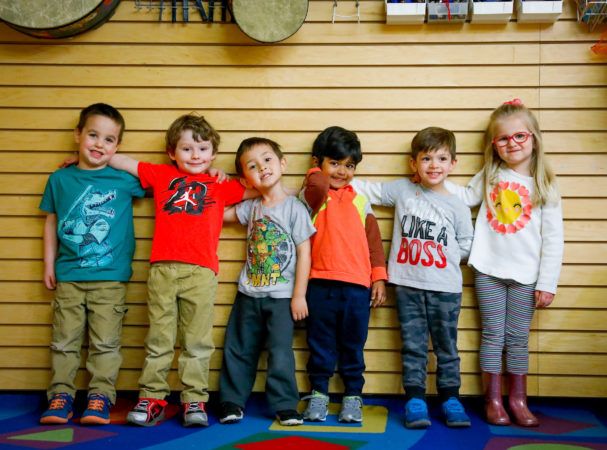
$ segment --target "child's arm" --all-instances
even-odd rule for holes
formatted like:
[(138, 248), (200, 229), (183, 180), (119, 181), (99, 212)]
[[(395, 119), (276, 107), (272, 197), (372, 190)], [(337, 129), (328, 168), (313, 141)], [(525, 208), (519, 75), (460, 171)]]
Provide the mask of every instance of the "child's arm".
[(455, 228), (456, 238), (460, 251), (460, 258), (463, 262), (468, 259), (471, 249), (474, 232), (470, 210), (467, 206), (463, 205), (456, 212), (456, 219)]
[(455, 195), (466, 204), (470, 208), (477, 206), (484, 200), (484, 175), (482, 171), (474, 176), (466, 186), (462, 186), (445, 179), (444, 186), (451, 194)]
[(386, 294), (385, 281), (387, 278), (385, 256), (383, 249), (379, 227), (376, 219), (374, 215), (369, 213), (366, 217), (365, 228), (369, 249), (372, 271), (371, 306), (376, 307), (380, 306), (386, 301)]
[(535, 293), (536, 307), (540, 308), (549, 306), (553, 301), (556, 290), (561, 269), (564, 244), (563, 224), (561, 203), (559, 201), (552, 204), (545, 205), (541, 207), (541, 240), (542, 238), (540, 264), (538, 280), (535, 287)]
[(317, 168), (309, 170), (304, 182), (303, 198), (311, 210), (313, 214), (317, 212), (327, 199), (328, 192), (330, 187), (330, 183), (328, 177)]
[(47, 289), (54, 290), (56, 286), (55, 270), (54, 266), (56, 258), (58, 245), (57, 234), (57, 216), (53, 213), (49, 213), (46, 218), (43, 237), (44, 245), (44, 282)]
[(355, 191), (360, 194), (366, 197), (371, 204), (376, 205), (383, 205), (382, 198), (382, 193), (383, 183), (379, 182), (373, 182), (362, 180), (356, 178), (352, 180), (351, 184)]
[(115, 169), (125, 171), (138, 178), (138, 167), (139, 161), (125, 155), (121, 154), (116, 154), (112, 156), (109, 162), (109, 166)]
[(235, 205), (231, 205), (233, 206), (225, 207), (224, 210), (223, 221), (232, 223), (233, 222), (239, 222), (236, 211), (236, 209)]
[(291, 303), (291, 308), (292, 316), (294, 321), (302, 320), (308, 316), (308, 312), (307, 303), (305, 298), (310, 270), (311, 264), (311, 247), (310, 240), (308, 239), (296, 246), (296, 253), (297, 259), (296, 263), (295, 280)]

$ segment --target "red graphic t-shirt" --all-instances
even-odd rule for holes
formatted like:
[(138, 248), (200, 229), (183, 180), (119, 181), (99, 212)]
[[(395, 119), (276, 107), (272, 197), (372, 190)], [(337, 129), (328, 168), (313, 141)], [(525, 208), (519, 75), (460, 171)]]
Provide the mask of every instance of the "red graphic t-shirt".
[(138, 173), (142, 187), (153, 188), (156, 220), (150, 262), (175, 261), (194, 264), (209, 268), (217, 273), (218, 267), (217, 247), (222, 226), (224, 206), (229, 206), (242, 200), (245, 188), (236, 180), (220, 183), (216, 183), (216, 177), (212, 177), (207, 174), (191, 175), (179, 171), (175, 166), (164, 164), (154, 164), (139, 162)]

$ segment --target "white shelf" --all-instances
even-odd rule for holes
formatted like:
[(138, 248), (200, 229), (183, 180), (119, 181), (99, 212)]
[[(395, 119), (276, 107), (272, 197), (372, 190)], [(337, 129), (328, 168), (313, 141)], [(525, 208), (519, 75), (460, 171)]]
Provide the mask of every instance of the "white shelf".
[(424, 22), (426, 13), (426, 5), (425, 1), (414, 3), (389, 3), (385, 0), (386, 12), (386, 24), (418, 24)]
[(562, 13), (562, 0), (553, 1), (547, 0), (541, 1), (521, 0), (517, 0), (517, 21), (524, 23), (554, 23)]
[(476, 23), (507, 23), (511, 18), (513, 11), (513, 1), (470, 1), (470, 21)]

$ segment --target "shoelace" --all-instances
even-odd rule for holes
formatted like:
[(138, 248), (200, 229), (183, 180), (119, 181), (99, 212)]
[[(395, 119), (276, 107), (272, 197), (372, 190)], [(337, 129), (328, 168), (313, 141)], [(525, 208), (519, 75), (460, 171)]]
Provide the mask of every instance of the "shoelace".
[(448, 401), (446, 405), (446, 408), (451, 411), (456, 412), (463, 412), (464, 410), (463, 406), (460, 404), (456, 402)]
[(419, 412), (424, 410), (425, 409), (423, 403), (414, 402), (408, 404), (408, 408), (413, 412)]
[(150, 402), (147, 400), (140, 400), (137, 405), (136, 404), (135, 410), (142, 411), (147, 411), (147, 409), (149, 405)]
[(344, 409), (359, 409), (362, 407), (362, 403), (361, 399), (357, 398), (347, 398), (344, 403)]
[(204, 412), (204, 410), (205, 409), (201, 408), (200, 403), (198, 403), (192, 402), (188, 404), (188, 407), (186, 413), (195, 412)]
[(102, 397), (98, 396), (92, 396), (89, 400), (87, 408), (90, 410), (101, 411), (103, 410), (105, 405), (105, 401)]
[(53, 410), (57, 409), (58, 410), (63, 409), (67, 401), (64, 397), (56, 397), (51, 400), (49, 407), (49, 410)]
[(326, 406), (327, 401), (324, 397), (318, 396), (309, 396), (310, 403), (310, 407), (313, 408), (318, 407), (322, 407)]

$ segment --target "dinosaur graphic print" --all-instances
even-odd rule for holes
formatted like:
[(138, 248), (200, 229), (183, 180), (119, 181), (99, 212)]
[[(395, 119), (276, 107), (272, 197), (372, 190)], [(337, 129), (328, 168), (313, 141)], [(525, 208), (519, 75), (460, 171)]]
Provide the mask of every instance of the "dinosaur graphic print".
[(71, 242), (77, 245), (77, 253), (80, 259), (79, 263), (80, 267), (100, 267), (110, 265), (113, 260), (113, 246), (108, 237), (110, 233), (111, 223), (115, 216), (115, 210), (107, 205), (116, 199), (116, 190), (110, 190), (103, 192), (89, 185), (78, 197), (71, 206), (64, 219), (58, 223), (58, 234), (62, 240)]

